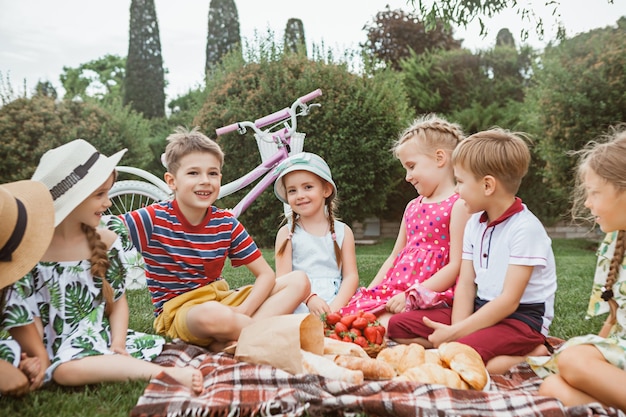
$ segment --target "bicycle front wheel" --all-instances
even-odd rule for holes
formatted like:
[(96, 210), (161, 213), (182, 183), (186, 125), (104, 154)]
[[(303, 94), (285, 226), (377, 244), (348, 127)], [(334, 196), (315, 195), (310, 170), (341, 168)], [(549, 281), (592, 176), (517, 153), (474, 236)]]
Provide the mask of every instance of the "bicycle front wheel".
[(168, 199), (170, 196), (158, 187), (152, 184), (146, 182), (133, 180), (117, 181), (109, 192), (109, 198), (113, 204), (108, 210), (107, 214), (118, 215), (149, 205), (156, 202)]

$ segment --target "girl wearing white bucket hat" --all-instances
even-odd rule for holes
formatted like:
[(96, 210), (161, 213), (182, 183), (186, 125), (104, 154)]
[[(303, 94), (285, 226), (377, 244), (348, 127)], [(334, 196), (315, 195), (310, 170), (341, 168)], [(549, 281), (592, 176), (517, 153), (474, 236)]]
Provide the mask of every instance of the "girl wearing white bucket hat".
[[(52, 209), (52, 199), (44, 184), (36, 181), (26, 180), (0, 185), (0, 217), (2, 221), (0, 228), (0, 312), (4, 309), (5, 288), (24, 276), (39, 260), (49, 245), (53, 233), (54, 215)], [(29, 392), (32, 383), (36, 383), (36, 378), (41, 368), (41, 363), (38, 357), (29, 357), (21, 358), (21, 351), (18, 344), (11, 340), (1, 340), (0, 347), (0, 394), (5, 395), (21, 396)]]
[(20, 344), (24, 352), (40, 358), (42, 365), (41, 380), (52, 380), (61, 385), (73, 386), (112, 381), (148, 380), (163, 371), (197, 393), (202, 390), (202, 376), (199, 370), (191, 367), (180, 368), (160, 366), (149, 361), (161, 351), (165, 339), (158, 336), (139, 333), (128, 329), (129, 308), (125, 295), (125, 269), (122, 262), (122, 253), (129, 248), (127, 237), (99, 227), (102, 215), (111, 205), (108, 193), (115, 179), (115, 167), (126, 150), (120, 151), (110, 157), (101, 154), (85, 140), (78, 139), (46, 152), (42, 157), (33, 177), (46, 185), (54, 202), (55, 228), (51, 243), (33, 271), (15, 284), (21, 290), (10, 292), (3, 316), (3, 325)]
[(276, 239), (276, 275), (281, 276), (295, 270), (305, 271), (311, 282), (311, 292), (305, 300), (294, 312), (299, 313), (310, 312), (317, 315), (333, 312), (344, 306), (355, 292), (359, 282), (353, 233), (349, 226), (335, 219), (334, 211), (336, 187), (327, 164), (319, 155), (303, 152), (290, 157), (277, 166), (275, 170), (279, 173), (274, 186), (276, 197), (291, 208), (291, 217), (286, 225), (279, 229)]

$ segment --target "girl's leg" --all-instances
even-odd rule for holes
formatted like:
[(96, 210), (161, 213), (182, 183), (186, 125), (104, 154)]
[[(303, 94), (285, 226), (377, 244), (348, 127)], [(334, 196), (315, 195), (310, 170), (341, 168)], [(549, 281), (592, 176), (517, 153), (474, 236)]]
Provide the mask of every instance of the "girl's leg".
[(292, 313), (301, 302), (303, 302), (310, 293), (310, 281), (304, 272), (300, 271), (294, 271), (277, 278), (273, 289), (266, 301), (261, 305), (253, 315), (254, 319), (258, 319)]
[(53, 380), (61, 385), (70, 386), (78, 386), (103, 382), (119, 382), (131, 380), (142, 380), (147, 381), (163, 372), (189, 388), (196, 394), (201, 393), (203, 388), (203, 377), (200, 370), (192, 367), (167, 367), (125, 355), (113, 354), (115, 355), (105, 355), (91, 356), (67, 362), (60, 365), (53, 371)]
[(595, 401), (626, 411), (626, 397), (623, 390), (626, 385), (626, 372), (608, 362), (596, 347), (592, 345), (578, 345), (569, 347), (561, 352), (557, 359), (559, 370), (559, 376), (563, 383), (555, 377), (544, 387), (542, 383), (540, 393), (557, 397), (567, 406), (583, 404)]
[(545, 345), (541, 344), (536, 347), (530, 352), (527, 355), (519, 356), (499, 355), (489, 360), (486, 366), (490, 374), (503, 374), (509, 370), (512, 367), (524, 361), (529, 356), (550, 356), (549, 352)]

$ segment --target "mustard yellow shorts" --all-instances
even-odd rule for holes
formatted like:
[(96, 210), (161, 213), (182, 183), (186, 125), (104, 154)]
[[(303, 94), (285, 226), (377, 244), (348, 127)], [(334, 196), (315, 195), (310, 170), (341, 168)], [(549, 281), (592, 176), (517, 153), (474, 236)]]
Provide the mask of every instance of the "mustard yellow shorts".
[(222, 279), (211, 283), (207, 285), (177, 296), (164, 304), (162, 312), (156, 318), (154, 322), (155, 331), (159, 334), (165, 335), (172, 338), (179, 338), (186, 342), (200, 346), (208, 346), (215, 340), (211, 338), (199, 338), (190, 332), (187, 325), (187, 316), (190, 309), (199, 304), (212, 301), (216, 301), (224, 305), (231, 306), (238, 306), (246, 299), (252, 289), (252, 285), (244, 286), (234, 290), (229, 289), (228, 283)]

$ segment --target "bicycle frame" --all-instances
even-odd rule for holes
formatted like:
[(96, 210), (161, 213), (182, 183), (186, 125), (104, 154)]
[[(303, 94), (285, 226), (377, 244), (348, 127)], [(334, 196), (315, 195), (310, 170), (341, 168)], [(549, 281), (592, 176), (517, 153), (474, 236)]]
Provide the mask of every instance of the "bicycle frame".
[[(218, 199), (224, 197), (242, 189), (251, 184), (258, 179), (263, 177), (239, 202), (234, 208), (230, 210), (236, 218), (251, 205), (262, 193), (278, 177), (278, 173), (271, 172), (277, 165), (292, 154), (291, 139), (297, 132), (297, 116), (308, 115), (310, 108), (319, 104), (305, 104), (309, 101), (321, 95), (322, 91), (318, 89), (297, 99), (290, 108), (286, 108), (252, 122), (246, 121), (235, 123), (215, 130), (218, 136), (237, 130), (239, 134), (245, 134), (249, 127), (255, 132), (255, 138), (259, 141), (272, 142), (276, 147), (276, 151), (270, 156), (265, 159), (262, 154), (262, 163), (247, 174), (221, 187)], [(283, 126), (278, 131), (271, 131), (279, 125)], [(260, 130), (267, 125), (272, 125), (264, 130)]]

